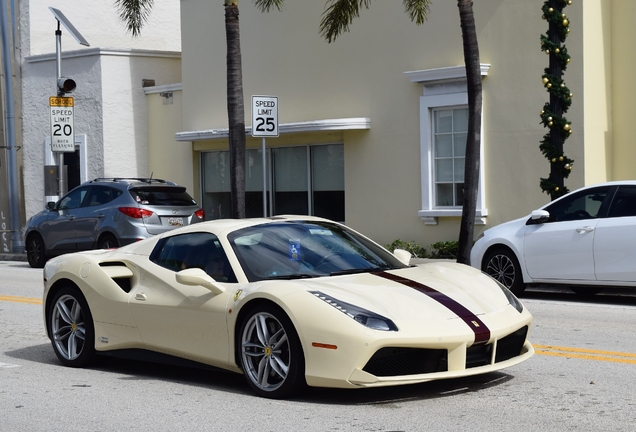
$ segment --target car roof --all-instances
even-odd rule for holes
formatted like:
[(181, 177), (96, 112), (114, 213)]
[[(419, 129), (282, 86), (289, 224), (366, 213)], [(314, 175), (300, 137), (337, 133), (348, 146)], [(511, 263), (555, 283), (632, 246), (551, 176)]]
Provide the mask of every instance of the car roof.
[(162, 179), (150, 178), (124, 177), (111, 177), (107, 178), (97, 178), (83, 183), (83, 185), (96, 184), (107, 184), (111, 185), (116, 184), (128, 187), (143, 186), (178, 186), (175, 182), (167, 181)]

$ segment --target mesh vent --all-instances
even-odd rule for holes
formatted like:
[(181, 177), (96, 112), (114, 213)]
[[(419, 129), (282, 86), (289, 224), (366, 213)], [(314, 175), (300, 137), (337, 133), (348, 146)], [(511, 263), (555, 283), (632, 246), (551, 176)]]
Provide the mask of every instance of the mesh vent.
[(500, 362), (505, 361), (520, 355), (527, 336), (528, 327), (526, 326), (497, 341), (497, 349), (495, 362)]
[(386, 347), (377, 351), (365, 366), (363, 370), (373, 375), (381, 377), (411, 375), (448, 371), (447, 350), (441, 349), (425, 349)]

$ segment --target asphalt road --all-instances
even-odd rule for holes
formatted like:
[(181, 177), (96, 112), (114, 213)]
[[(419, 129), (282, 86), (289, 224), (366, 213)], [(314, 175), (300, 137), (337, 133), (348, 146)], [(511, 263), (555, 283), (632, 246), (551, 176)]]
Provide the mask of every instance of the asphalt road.
[(254, 396), (241, 376), (225, 372), (166, 366), (123, 360), (105, 361), (89, 369), (71, 369), (60, 365), (43, 330), (41, 307), (42, 271), (29, 268), (25, 262), (0, 262), (0, 430), (5, 431), (239, 431), (466, 431), (632, 431), (636, 422), (636, 393), (632, 387), (636, 381), (636, 290), (611, 290), (591, 298), (582, 298), (565, 289), (546, 287), (529, 290), (522, 300), (535, 317), (530, 337), (538, 353), (528, 361), (500, 372), (475, 377), (433, 382), (410, 386), (364, 390), (339, 390), (313, 389), (291, 401), (273, 401)]

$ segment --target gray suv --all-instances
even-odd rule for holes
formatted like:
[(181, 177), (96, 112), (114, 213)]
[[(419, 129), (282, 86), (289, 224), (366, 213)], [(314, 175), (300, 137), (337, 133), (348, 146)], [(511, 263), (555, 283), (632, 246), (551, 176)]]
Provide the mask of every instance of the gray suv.
[(36, 268), (42, 268), (48, 258), (57, 255), (82, 250), (116, 248), (178, 227), (204, 221), (204, 212), (194, 199), (186, 192), (186, 188), (161, 179), (130, 178), (100, 178), (82, 184), (71, 191), (55, 203), (49, 202), (46, 209), (30, 218), (25, 229), (25, 246), (29, 264)]

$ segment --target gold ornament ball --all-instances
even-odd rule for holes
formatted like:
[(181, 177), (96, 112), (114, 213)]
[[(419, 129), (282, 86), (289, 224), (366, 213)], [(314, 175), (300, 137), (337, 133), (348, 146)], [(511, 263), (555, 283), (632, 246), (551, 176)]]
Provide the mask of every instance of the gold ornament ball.
[(544, 85), (548, 83), (549, 81), (550, 80), (546, 77), (545, 76), (542, 80), (542, 81)]
[(559, 86), (562, 88), (566, 87), (565, 86), (565, 84), (563, 83)]
[(556, 48), (555, 51), (556, 54), (560, 53), (560, 49), (558, 48)]
[(556, 162), (556, 158), (554, 158), (550, 161), (553, 163), (555, 163)]
[(545, 111), (543, 110), (541, 110), (540, 115), (543, 115)]
[(570, 63), (570, 58), (567, 58), (566, 63), (570, 64), (568, 63)]
[(565, 164), (564, 167), (566, 169), (571, 170), (572, 168), (570, 164)]
[(548, 124), (549, 127), (552, 127), (553, 126), (553, 122), (551, 120)]
[(570, 134), (574, 133), (573, 132), (573, 130), (571, 129), (567, 132)]
[(557, 187), (559, 186), (555, 187), (554, 191), (555, 189), (555, 192), (557, 192), (559, 191), (559, 187)]
[(566, 3), (568, 3), (568, 5), (572, 5), (572, 0), (570, 0)]
[(550, 50), (545, 50), (546, 54), (549, 55), (550, 54)]
[(553, 8), (549, 8), (548, 11), (550, 13), (554, 12), (554, 9)]
[(563, 161), (564, 159), (563, 155), (562, 157), (561, 155), (559, 158), (559, 161)]
[(566, 25), (567, 27), (569, 23), (568, 19), (564, 19), (562, 23), (565, 28)]
[(561, 16), (564, 20), (566, 18), (566, 14), (563, 13)]
[(564, 126), (564, 130), (568, 131), (569, 129), (570, 131), (570, 126), (569, 124), (565, 124)]
[(550, 122), (554, 121), (553, 120), (553, 119), (550, 115), (547, 120)]
[(545, 20), (546, 19), (545, 15), (542, 15), (542, 19)]
[(568, 28), (566, 32), (567, 33), (569, 34), (570, 33), (570, 29)]
[(551, 88), (552, 86), (551, 82), (550, 84), (549, 82), (546, 86), (547, 88)]
[(573, 97), (573, 93), (570, 93), (569, 96), (571, 99)]

